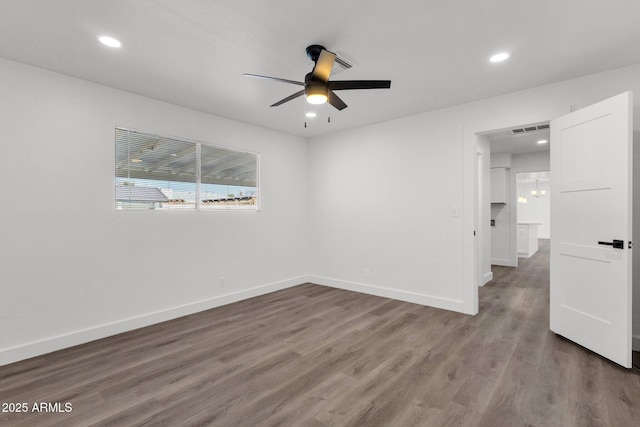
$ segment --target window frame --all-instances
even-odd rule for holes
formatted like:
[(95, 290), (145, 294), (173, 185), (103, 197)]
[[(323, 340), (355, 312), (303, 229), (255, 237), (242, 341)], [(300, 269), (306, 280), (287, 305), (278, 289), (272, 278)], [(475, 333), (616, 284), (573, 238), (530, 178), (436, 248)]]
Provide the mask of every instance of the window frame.
[[(117, 142), (117, 131), (133, 132), (147, 136), (173, 140), (185, 143), (194, 144), (195, 148), (196, 189), (195, 204), (194, 209), (159, 209), (151, 208), (147, 209), (125, 208), (118, 208), (117, 189), (118, 186), (115, 182), (114, 191), (114, 207), (116, 211), (175, 211), (182, 212), (186, 211), (193, 212), (261, 212), (261, 154), (260, 152), (201, 141), (188, 138), (160, 134), (122, 126), (114, 126), (114, 182), (118, 177), (116, 172), (118, 147)], [(254, 205), (239, 206), (235, 205), (210, 205), (202, 209), (203, 201), (201, 200), (202, 172), (202, 146), (205, 146), (235, 153), (255, 155), (255, 197), (256, 201)]]

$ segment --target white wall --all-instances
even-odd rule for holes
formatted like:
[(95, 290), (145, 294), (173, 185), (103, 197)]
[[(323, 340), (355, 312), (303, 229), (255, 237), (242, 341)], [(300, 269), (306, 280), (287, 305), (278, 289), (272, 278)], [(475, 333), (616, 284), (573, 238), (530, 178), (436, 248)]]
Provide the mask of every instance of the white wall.
[[(31, 356), (306, 281), (308, 253), (307, 140), (213, 116), (0, 59), (0, 114), (2, 126), (2, 154), (0, 158), (0, 181), (4, 190), (0, 214), (1, 234), (0, 365)], [(118, 126), (261, 152), (261, 212), (116, 212), (114, 202), (114, 126)], [(225, 276), (227, 287), (219, 286), (219, 276)]]
[[(544, 122), (569, 112), (572, 105), (579, 108), (628, 90), (640, 93), (640, 66), (636, 65), (433, 112), (315, 138), (310, 141), (310, 272), (314, 281), (344, 288), (359, 290), (471, 313), (477, 312), (477, 286), (474, 271), (474, 220), (478, 134), (525, 124)], [(635, 98), (636, 126), (640, 123), (640, 107), (638, 94)], [(455, 211), (461, 215), (455, 218), (451, 211)]]
[[(310, 146), (310, 211), (311, 231), (310, 268), (314, 282), (463, 311), (462, 272), (460, 266), (463, 262), (462, 243), (463, 176), (460, 161), (463, 155), (462, 127), (458, 120), (446, 112), (411, 117), (331, 135), (315, 138)], [(477, 162), (475, 147), (473, 160)]]

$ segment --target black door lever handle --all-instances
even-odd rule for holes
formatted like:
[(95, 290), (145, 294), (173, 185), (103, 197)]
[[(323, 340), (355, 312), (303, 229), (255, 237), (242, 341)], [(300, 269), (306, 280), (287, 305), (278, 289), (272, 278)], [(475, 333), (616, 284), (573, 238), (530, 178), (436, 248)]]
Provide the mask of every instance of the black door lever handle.
[(598, 244), (601, 245), (607, 245), (617, 249), (623, 249), (624, 247), (624, 241), (622, 240), (614, 240), (611, 242), (598, 241)]

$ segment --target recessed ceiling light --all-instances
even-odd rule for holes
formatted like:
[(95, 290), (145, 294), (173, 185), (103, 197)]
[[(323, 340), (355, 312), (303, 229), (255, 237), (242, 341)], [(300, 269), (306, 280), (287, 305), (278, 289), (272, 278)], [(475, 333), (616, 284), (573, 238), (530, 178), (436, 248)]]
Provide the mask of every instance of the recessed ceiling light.
[(306, 117), (312, 118), (317, 116), (318, 115), (314, 112), (310, 111), (305, 114)]
[(538, 144), (544, 144), (548, 143), (548, 140), (544, 139), (540, 139), (542, 140), (538, 140), (537, 143)]
[(114, 38), (107, 36), (99, 36), (98, 39), (101, 43), (107, 46), (117, 48), (122, 46), (120, 45), (122, 45), (120, 41)]
[(494, 63), (501, 62), (509, 58), (509, 53), (504, 52), (493, 55), (493, 56), (490, 57), (490, 62)]

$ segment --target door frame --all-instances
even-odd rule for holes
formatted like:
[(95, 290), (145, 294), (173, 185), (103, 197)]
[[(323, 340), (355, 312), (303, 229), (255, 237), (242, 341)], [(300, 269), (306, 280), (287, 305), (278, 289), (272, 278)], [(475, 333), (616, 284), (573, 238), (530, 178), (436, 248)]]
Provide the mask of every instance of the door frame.
[[(474, 200), (475, 204), (474, 208), (474, 226), (478, 223), (478, 219), (482, 217), (477, 211), (482, 204), (490, 213), (491, 209), (489, 186), (490, 166), (490, 159), (491, 153), (489, 145), (484, 156), (483, 170), (478, 172), (478, 161), (475, 162), (474, 175)], [(505, 127), (487, 130), (475, 133), (476, 147), (474, 151), (475, 155), (480, 151), (480, 147), (483, 142), (488, 143), (486, 135), (511, 129), (528, 127), (536, 124), (545, 123), (549, 123), (551, 119), (543, 119), (523, 124), (516, 124)], [(511, 167), (509, 171), (509, 197), (513, 206), (515, 206), (516, 197), (516, 177), (518, 173), (536, 172), (541, 170), (539, 166), (534, 166), (530, 167)], [(491, 230), (489, 226), (485, 226), (487, 230), (484, 234), (484, 244), (478, 244), (477, 247), (481, 253), (474, 253), (474, 266), (477, 265), (482, 269), (482, 259), (491, 259)], [(516, 261), (516, 268), (518, 259), (516, 242), (517, 234), (517, 212), (511, 214), (512, 220), (510, 225), (511, 229), (510, 238), (511, 238), (510, 247), (511, 255)], [(477, 287), (481, 287), (493, 278), (492, 272), (483, 272), (481, 271), (474, 282)], [(482, 175), (484, 184), (484, 191), (479, 195), (478, 175)], [(544, 170), (550, 170), (550, 163)], [(479, 228), (483, 228), (484, 224), (480, 224)], [(484, 277), (485, 283), (479, 278)], [(476, 305), (477, 303), (477, 290), (476, 292)], [(568, 110), (563, 114), (569, 113)], [(485, 219), (488, 221), (490, 216)]]

